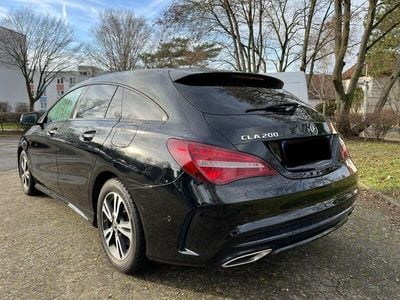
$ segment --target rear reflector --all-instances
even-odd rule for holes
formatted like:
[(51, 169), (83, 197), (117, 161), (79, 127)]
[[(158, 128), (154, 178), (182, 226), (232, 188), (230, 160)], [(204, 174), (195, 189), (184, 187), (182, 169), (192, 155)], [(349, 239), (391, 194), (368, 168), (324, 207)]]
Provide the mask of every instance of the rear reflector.
[(275, 171), (264, 161), (257, 157), (241, 152), (200, 143), (175, 139), (169, 139), (167, 145), (170, 153), (182, 168), (185, 172), (197, 179), (210, 183), (220, 185), (229, 183), (244, 178), (276, 175)]

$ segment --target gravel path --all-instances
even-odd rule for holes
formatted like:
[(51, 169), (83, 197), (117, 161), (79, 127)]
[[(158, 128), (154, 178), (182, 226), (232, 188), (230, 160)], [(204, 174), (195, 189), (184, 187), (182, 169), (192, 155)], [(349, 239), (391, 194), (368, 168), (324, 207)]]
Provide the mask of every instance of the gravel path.
[(365, 191), (361, 192), (356, 210), (341, 229), (315, 242), (288, 252), (266, 258), (254, 264), (231, 269), (210, 269), (188, 268), (154, 264), (141, 276), (128, 276), (115, 271), (108, 262), (103, 254), (96, 229), (62, 203), (45, 196), (27, 197), (21, 191), (16, 172), (0, 172), (0, 220), (0, 299), (45, 299), (49, 298), (76, 299), (114, 298), (153, 299), (172, 298), (176, 299), (221, 298), (264, 298), (297, 299), (307, 298), (320, 299), (400, 299), (400, 210), (388, 204)]

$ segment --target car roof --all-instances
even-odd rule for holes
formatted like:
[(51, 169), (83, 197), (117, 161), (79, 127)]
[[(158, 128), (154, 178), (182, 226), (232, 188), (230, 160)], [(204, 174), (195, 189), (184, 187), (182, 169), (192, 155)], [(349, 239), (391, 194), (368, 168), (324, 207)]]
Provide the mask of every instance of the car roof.
[(105, 83), (110, 83), (121, 84), (133, 87), (137, 87), (142, 85), (144, 82), (147, 85), (152, 82), (149, 80), (165, 80), (171, 82), (170, 75), (168, 74), (172, 73), (174, 79), (177, 79), (193, 73), (202, 73), (206, 71), (204, 71), (193, 69), (190, 70), (186, 69), (139, 69), (141, 70), (119, 71), (106, 73), (89, 79), (82, 82), (75, 86), (78, 86), (90, 84)]
[(206, 73), (221, 74), (242, 74), (248, 76), (254, 76), (266, 78), (275, 81), (283, 83), (279, 79), (262, 74), (248, 73), (207, 69), (197, 69), (193, 68), (189, 69), (174, 69), (167, 68), (163, 69), (145, 69), (126, 71), (112, 72), (97, 76), (79, 83), (77, 87), (89, 84), (104, 83), (110, 83), (121, 84), (135, 88), (145, 92), (149, 88), (153, 89), (157, 88), (165, 88), (164, 84), (173, 84), (172, 81), (176, 81), (190, 75)]
[[(244, 77), (253, 77), (277, 84), (281, 89), (283, 82), (276, 78), (260, 74), (236, 72), (232, 71), (224, 71), (197, 69), (165, 69), (146, 69), (117, 72), (112, 72), (97, 76), (82, 82), (74, 86), (73, 89), (92, 84), (111, 84), (122, 85), (136, 90), (144, 94), (163, 106), (170, 102), (180, 102), (184, 98), (179, 91), (175, 88), (174, 83), (185, 79), (197, 81), (200, 76), (201, 79), (208, 78), (219, 81), (218, 76), (226, 78), (232, 76), (240, 76), (239, 80), (245, 80)], [(208, 74), (202, 77), (201, 74)]]

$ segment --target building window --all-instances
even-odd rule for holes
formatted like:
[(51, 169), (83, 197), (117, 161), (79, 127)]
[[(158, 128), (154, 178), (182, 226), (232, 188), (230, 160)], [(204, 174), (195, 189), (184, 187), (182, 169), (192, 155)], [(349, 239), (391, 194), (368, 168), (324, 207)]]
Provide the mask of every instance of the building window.
[(63, 90), (59, 90), (58, 92), (57, 90), (57, 95), (60, 96), (61, 96), (65, 93), (64, 92)]
[(40, 103), (39, 101), (40, 106), (40, 110), (46, 110), (47, 108), (47, 98), (46, 96), (42, 96), (40, 99)]
[(62, 78), (57, 78), (57, 84), (63, 84), (63, 78), (61, 77)]
[(76, 84), (76, 78), (74, 77), (70, 77), (70, 85), (72, 85)]
[(87, 76), (88, 75), (87, 71), (82, 71), (84, 72), (80, 72), (80, 75)]

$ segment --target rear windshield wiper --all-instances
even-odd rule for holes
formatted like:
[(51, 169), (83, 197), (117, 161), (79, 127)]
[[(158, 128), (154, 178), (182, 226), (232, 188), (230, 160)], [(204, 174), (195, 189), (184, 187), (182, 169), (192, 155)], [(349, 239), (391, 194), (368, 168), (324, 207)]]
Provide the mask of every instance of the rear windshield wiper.
[(282, 104), (271, 105), (269, 106), (258, 108), (248, 109), (245, 111), (246, 113), (250, 112), (263, 111), (269, 112), (286, 113), (291, 114), (295, 112), (299, 105), (298, 103), (284, 103)]

